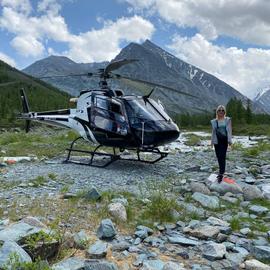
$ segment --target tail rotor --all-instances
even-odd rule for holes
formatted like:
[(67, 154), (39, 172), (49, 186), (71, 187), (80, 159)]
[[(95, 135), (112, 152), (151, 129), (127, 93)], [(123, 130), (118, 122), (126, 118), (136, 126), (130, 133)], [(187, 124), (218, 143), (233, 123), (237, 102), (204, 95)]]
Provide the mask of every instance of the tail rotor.
[[(20, 91), (21, 98), (23, 111), (24, 114), (28, 114), (30, 112), (29, 105), (27, 97), (23, 88), (21, 88)], [(30, 122), (32, 122), (28, 119), (26, 119), (26, 123), (25, 128), (26, 133), (28, 133), (30, 129)]]

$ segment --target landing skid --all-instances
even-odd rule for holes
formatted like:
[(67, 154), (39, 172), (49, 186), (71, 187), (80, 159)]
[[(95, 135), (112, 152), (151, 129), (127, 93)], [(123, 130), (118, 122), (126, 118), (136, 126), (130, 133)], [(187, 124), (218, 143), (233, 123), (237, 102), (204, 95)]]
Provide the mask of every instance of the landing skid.
[[(101, 152), (98, 152), (98, 149), (102, 147), (102, 145), (99, 145), (92, 151), (77, 149), (74, 148), (74, 144), (79, 140), (84, 138), (78, 137), (71, 143), (70, 148), (66, 149), (68, 153), (67, 157), (64, 163), (72, 163), (81, 165), (85, 165), (94, 167), (98, 167), (102, 168), (106, 167), (114, 162), (118, 160), (135, 161), (143, 162), (146, 163), (153, 164), (161, 160), (167, 156), (168, 154), (167, 152), (163, 152), (161, 151), (157, 148), (139, 148), (127, 149), (129, 150), (136, 151), (137, 157), (138, 158), (130, 158), (124, 157), (120, 154), (116, 154), (116, 148), (113, 147), (113, 154)], [(79, 153), (89, 154), (90, 156), (88, 160), (84, 162), (81, 160), (72, 160), (70, 154), (74, 152)], [(143, 159), (141, 156), (141, 153), (150, 153), (158, 155), (157, 159), (151, 160)], [(99, 160), (99, 163), (95, 160), (95, 156), (99, 156), (105, 158), (106, 158), (106, 160), (102, 159), (103, 163), (104, 164), (99, 164), (100, 162), (102, 160)], [(120, 152), (122, 152), (126, 149), (121, 148)]]

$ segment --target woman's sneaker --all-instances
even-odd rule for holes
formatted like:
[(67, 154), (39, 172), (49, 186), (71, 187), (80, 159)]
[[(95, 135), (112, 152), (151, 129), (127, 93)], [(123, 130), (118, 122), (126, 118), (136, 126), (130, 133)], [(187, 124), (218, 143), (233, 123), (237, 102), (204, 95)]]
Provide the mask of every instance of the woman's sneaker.
[(221, 183), (223, 179), (223, 175), (219, 174), (217, 177), (217, 182), (220, 183)]

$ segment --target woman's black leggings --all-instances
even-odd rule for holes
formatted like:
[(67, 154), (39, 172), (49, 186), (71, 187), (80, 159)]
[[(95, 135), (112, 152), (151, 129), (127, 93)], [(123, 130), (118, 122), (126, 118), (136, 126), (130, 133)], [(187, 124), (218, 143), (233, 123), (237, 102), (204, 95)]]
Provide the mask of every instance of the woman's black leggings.
[(225, 171), (226, 163), (226, 154), (228, 146), (228, 143), (226, 142), (219, 142), (219, 143), (214, 145), (215, 149), (216, 156), (218, 160), (219, 168), (219, 174), (223, 175)]

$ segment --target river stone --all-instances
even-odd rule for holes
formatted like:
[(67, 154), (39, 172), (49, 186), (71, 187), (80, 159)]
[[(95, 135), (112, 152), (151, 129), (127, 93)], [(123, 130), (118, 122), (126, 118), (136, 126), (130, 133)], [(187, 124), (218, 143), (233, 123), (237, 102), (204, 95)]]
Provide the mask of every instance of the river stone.
[(242, 186), (242, 189), (244, 193), (243, 194), (244, 198), (246, 201), (250, 201), (254, 199), (263, 198), (263, 195), (259, 188), (255, 186), (249, 185), (246, 185)]
[(245, 261), (245, 269), (248, 270), (270, 270), (270, 266), (263, 263), (257, 260), (253, 259)]
[(224, 195), (228, 192), (230, 192), (234, 194), (242, 194), (243, 192), (242, 188), (237, 183), (233, 184), (229, 184), (225, 182), (220, 182), (222, 183), (215, 183), (211, 184), (210, 189), (211, 191), (215, 191), (219, 193), (220, 195)]
[(88, 250), (87, 251), (87, 257), (93, 259), (100, 259), (106, 257), (108, 250), (108, 244), (104, 242), (100, 241), (98, 241), (93, 244), (95, 245), (90, 246)]
[(184, 237), (176, 235), (177, 236), (169, 236), (168, 239), (169, 243), (175, 244), (179, 244), (185, 246), (196, 246), (200, 243), (198, 241), (194, 240)]
[(257, 215), (260, 215), (268, 213), (269, 209), (268, 211), (268, 208), (258, 205), (253, 205), (249, 207), (250, 212), (251, 212)]
[(269, 259), (270, 257), (270, 246), (254, 246), (252, 249), (252, 253), (256, 259), (260, 260)]
[(219, 201), (218, 197), (214, 196), (210, 196), (202, 194), (203, 193), (195, 192), (192, 196), (193, 199), (198, 202), (203, 206), (208, 208), (213, 209), (219, 208)]
[(100, 225), (99, 226), (97, 231), (97, 235), (99, 239), (111, 239), (116, 235), (116, 231), (114, 226), (111, 220), (109, 219), (105, 219), (103, 220), (102, 220)]
[[(0, 269), (4, 268), (4, 266), (9, 262), (11, 254), (15, 254), (18, 256), (18, 260), (21, 262), (32, 262), (32, 260), (30, 256), (15, 242), (9, 241), (5, 241), (7, 242), (2, 243), (2, 245), (0, 241)], [(12, 268), (11, 270), (13, 270)]]
[(0, 231), (0, 240), (5, 241), (12, 241), (17, 242), (26, 237), (37, 233), (43, 230), (39, 227), (32, 226), (26, 223), (22, 222), (17, 222), (19, 223), (15, 223), (5, 228), (4, 230)]
[(114, 203), (110, 203), (108, 206), (108, 211), (111, 216), (120, 221), (125, 222), (127, 221), (127, 215), (126, 210), (124, 205), (118, 202)]
[(70, 257), (72, 258), (65, 259), (57, 263), (52, 266), (52, 270), (82, 270), (84, 266), (84, 259), (75, 257)]
[(221, 231), (216, 227), (208, 225), (204, 225), (206, 226), (202, 226), (191, 231), (190, 230), (190, 235), (191, 235), (200, 239), (206, 240), (210, 238), (215, 238), (218, 234)]
[(225, 256), (226, 252), (226, 248), (224, 244), (220, 244), (212, 242), (213, 243), (209, 243), (203, 246), (203, 257), (205, 257), (207, 259), (212, 261), (216, 260), (221, 259)]
[(113, 263), (105, 261), (93, 260), (87, 260), (86, 259), (84, 268), (81, 270), (118, 270), (118, 267)]
[(210, 195), (210, 193), (211, 193), (209, 189), (205, 184), (198, 182), (191, 182), (190, 186), (193, 193), (198, 192), (199, 192), (206, 195)]

